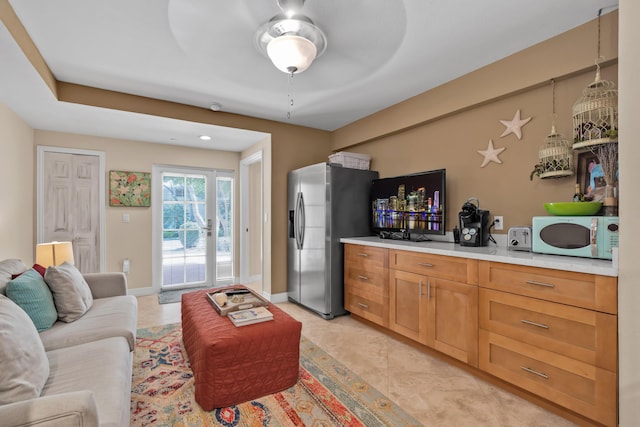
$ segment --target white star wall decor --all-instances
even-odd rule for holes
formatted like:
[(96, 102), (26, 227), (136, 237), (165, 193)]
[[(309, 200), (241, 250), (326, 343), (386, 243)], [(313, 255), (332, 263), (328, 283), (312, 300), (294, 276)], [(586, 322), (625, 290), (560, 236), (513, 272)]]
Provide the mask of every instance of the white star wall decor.
[(511, 121), (503, 120), (499, 120), (506, 128), (504, 132), (499, 137), (504, 137), (512, 133), (518, 138), (518, 140), (522, 139), (522, 132), (521, 128), (528, 123), (531, 119), (531, 117), (525, 119), (521, 119), (521, 113), (519, 108), (515, 114), (513, 119)]
[(491, 162), (496, 162), (494, 163), (502, 164), (502, 162), (498, 156), (500, 153), (506, 149), (506, 147), (495, 149), (493, 143), (492, 139), (490, 139), (486, 150), (477, 150), (478, 153), (485, 157), (480, 167), (484, 167)]

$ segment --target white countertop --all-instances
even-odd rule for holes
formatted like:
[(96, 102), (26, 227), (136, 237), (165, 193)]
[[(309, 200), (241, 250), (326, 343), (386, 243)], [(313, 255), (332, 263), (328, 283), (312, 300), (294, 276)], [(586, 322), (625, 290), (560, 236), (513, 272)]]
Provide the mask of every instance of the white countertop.
[(363, 245), (391, 249), (406, 250), (418, 252), (505, 263), (593, 274), (618, 277), (617, 256), (614, 252), (614, 261), (542, 254), (529, 252), (508, 250), (505, 246), (499, 246), (492, 243), (485, 247), (468, 247), (450, 242), (436, 241), (419, 242), (400, 240), (381, 239), (376, 236), (363, 237), (341, 238), (339, 242), (344, 243)]

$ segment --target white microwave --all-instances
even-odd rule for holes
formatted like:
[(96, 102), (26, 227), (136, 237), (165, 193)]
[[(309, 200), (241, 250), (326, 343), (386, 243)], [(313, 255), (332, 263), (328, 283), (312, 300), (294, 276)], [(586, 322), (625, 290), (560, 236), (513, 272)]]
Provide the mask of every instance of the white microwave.
[(619, 231), (619, 217), (615, 216), (541, 216), (532, 218), (532, 251), (538, 253), (573, 256), (591, 258), (612, 259), (612, 248), (618, 247)]

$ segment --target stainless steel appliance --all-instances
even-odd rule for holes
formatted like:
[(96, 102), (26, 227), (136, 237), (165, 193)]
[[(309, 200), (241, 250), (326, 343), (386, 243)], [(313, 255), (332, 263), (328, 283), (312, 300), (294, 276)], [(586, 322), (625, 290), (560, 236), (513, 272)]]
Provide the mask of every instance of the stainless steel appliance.
[(347, 313), (344, 309), (343, 282), (343, 249), (339, 239), (343, 237), (371, 236), (370, 221), (370, 193), (372, 180), (378, 178), (378, 173), (374, 171), (346, 168), (331, 164), (321, 163), (288, 172), (288, 299), (304, 306), (316, 312), (326, 319)]
[(532, 230), (530, 226), (516, 226), (510, 228), (508, 232), (508, 249), (513, 250), (527, 251), (531, 251), (532, 245)]
[(590, 258), (612, 259), (612, 248), (618, 247), (619, 231), (619, 218), (615, 216), (542, 216), (533, 218), (532, 227), (533, 236), (532, 245), (533, 252), (560, 255), (566, 255)]

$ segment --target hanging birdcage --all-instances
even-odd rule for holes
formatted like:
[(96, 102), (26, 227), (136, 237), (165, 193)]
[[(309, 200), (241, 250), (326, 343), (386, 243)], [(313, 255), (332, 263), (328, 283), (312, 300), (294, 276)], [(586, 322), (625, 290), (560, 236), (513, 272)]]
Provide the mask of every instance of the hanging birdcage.
[(573, 175), (573, 156), (570, 142), (561, 134), (556, 131), (555, 125), (552, 125), (551, 132), (545, 139), (545, 144), (540, 148), (539, 153), (538, 176), (541, 178), (559, 178)]
[(573, 118), (574, 134), (573, 149), (591, 148), (598, 145), (617, 142), (618, 136), (618, 92), (613, 81), (601, 80), (599, 64), (597, 66), (595, 81), (588, 85), (583, 91), (583, 96), (577, 100), (573, 107)]

